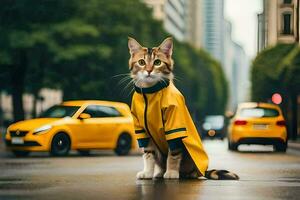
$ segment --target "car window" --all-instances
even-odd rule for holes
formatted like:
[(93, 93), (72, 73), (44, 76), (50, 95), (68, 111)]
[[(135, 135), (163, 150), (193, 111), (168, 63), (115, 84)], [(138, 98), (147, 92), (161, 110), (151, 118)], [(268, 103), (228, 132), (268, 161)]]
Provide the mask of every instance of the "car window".
[(82, 112), (85, 113), (90, 114), (92, 118), (112, 117), (116, 117), (121, 116), (120, 112), (116, 109), (114, 107), (104, 106), (94, 105), (90, 105)]
[(209, 116), (205, 117), (205, 121), (204, 119), (205, 122), (213, 123), (222, 124), (224, 121), (224, 117), (220, 115), (221, 116), (216, 116), (218, 115), (214, 116)]
[(221, 115), (214, 115), (209, 116), (206, 116), (204, 120), (203, 127), (205, 130), (214, 129), (221, 129), (224, 125), (224, 117)]
[(76, 111), (81, 107), (79, 106), (69, 106), (58, 105), (51, 107), (42, 113), (39, 117), (42, 118), (57, 118), (70, 117), (74, 115)]
[(241, 108), (240, 115), (242, 117), (252, 117), (256, 118), (267, 117), (275, 117), (279, 116), (279, 111), (275, 109), (265, 108), (243, 108), (242, 110)]

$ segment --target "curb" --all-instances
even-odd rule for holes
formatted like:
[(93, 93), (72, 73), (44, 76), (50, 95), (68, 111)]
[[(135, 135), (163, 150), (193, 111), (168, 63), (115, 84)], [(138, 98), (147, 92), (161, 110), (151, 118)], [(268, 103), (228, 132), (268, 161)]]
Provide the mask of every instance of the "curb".
[(300, 141), (289, 141), (288, 144), (288, 148), (295, 150), (296, 150), (300, 151)]

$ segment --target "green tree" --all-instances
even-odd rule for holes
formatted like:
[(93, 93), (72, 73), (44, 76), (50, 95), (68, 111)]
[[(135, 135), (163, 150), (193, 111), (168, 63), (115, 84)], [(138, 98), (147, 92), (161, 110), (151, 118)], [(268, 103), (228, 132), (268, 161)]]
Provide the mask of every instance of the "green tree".
[[(127, 36), (132, 36), (147, 46), (158, 45), (167, 35), (164, 30), (161, 22), (152, 19), (151, 10), (140, 1), (132, 0), (115, 0), (111, 2), (103, 0), (46, 0), (42, 1), (36, 0), (15, 1), (5, 0), (1, 2), (0, 13), (0, 62), (1, 72), (0, 77), (4, 78), (6, 84), (1, 85), (0, 90), (6, 90), (12, 93), (15, 121), (25, 118), (22, 103), (22, 94), (26, 91), (38, 98), (38, 93), (42, 87), (58, 88), (63, 90), (64, 100), (79, 99), (100, 99), (130, 102), (130, 94), (131, 88), (125, 89), (126, 84), (116, 84), (119, 80), (113, 76), (128, 72), (128, 61), (129, 55), (127, 45)], [(176, 84), (181, 88), (186, 97), (188, 104), (195, 116), (201, 117), (207, 114), (224, 113), (227, 96), (227, 85), (219, 63), (202, 50), (196, 50), (187, 44), (175, 41), (174, 57), (175, 61), (175, 72), (179, 80)]]
[(300, 47), (296, 44), (277, 44), (277, 46), (266, 49), (259, 54), (257, 56), (253, 62), (251, 70), (252, 92), (252, 99), (255, 101), (271, 101), (272, 94), (276, 93), (280, 93), (283, 97), (282, 107), (288, 121), (289, 128), (290, 136), (294, 137), (297, 132), (297, 97), (300, 92)]
[(1, 74), (5, 74), (7, 84), (5, 85), (7, 90), (11, 91), (13, 102), (13, 111), (15, 122), (24, 118), (24, 112), (22, 100), (22, 95), (25, 90), (25, 82), (27, 75), (36, 73), (36, 70), (40, 70), (40, 66), (36, 67), (36, 62), (41, 62), (42, 58), (36, 54), (39, 49), (45, 50), (45, 42), (47, 42), (47, 31), (49, 27), (57, 22), (68, 18), (75, 12), (72, 1), (56, 1), (46, 0), (42, 2), (35, 0), (14, 1), (6, 0), (2, 0), (0, 8), (0, 42), (1, 46), (0, 51), (0, 58)]

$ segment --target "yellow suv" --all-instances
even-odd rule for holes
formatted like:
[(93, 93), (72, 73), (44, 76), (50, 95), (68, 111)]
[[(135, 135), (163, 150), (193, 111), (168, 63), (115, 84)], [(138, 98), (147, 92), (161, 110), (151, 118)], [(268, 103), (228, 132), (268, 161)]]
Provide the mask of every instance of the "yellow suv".
[(260, 103), (251, 102), (247, 103), (243, 103), (239, 104), (237, 111), (235, 115), (232, 119), (228, 127), (228, 148), (231, 150), (237, 150), (239, 144), (256, 144), (273, 145), (275, 150), (278, 151), (285, 152), (287, 147), (287, 133), (285, 121), (281, 110), (279, 106), (273, 104), (265, 103)]
[(133, 121), (130, 110), (127, 104), (115, 102), (90, 100), (88, 101), (68, 101), (52, 107), (47, 110), (38, 118), (18, 122), (9, 126), (5, 138), (7, 149), (11, 151), (17, 156), (25, 156), (34, 151), (49, 151), (52, 155), (59, 156), (63, 156), (68, 154), (69, 150), (78, 150), (81, 155), (88, 155), (90, 150), (95, 149), (114, 149), (117, 155), (124, 155), (128, 154), (130, 150), (136, 146), (134, 138), (134, 132)]

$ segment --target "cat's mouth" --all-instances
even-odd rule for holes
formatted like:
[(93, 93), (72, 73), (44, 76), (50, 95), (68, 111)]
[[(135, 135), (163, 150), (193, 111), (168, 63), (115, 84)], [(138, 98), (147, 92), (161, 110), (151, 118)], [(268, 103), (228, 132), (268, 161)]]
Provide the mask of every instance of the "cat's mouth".
[(158, 74), (155, 74), (151, 73), (151, 74), (139, 72), (135, 78), (135, 82), (142, 87), (147, 87), (152, 85), (158, 82), (159, 80), (160, 79)]
[(148, 75), (144, 78), (154, 78), (154, 76), (150, 75)]
[(143, 79), (146, 81), (151, 82), (149, 81), (153, 82), (151, 81), (155, 80), (155, 77), (150, 75), (148, 75)]
[(153, 75), (146, 75), (143, 79), (144, 82), (148, 83), (152, 83), (157, 81), (157, 77)]
[(152, 74), (146, 74), (148, 75), (144, 74), (144, 79), (154, 79), (156, 76)]

